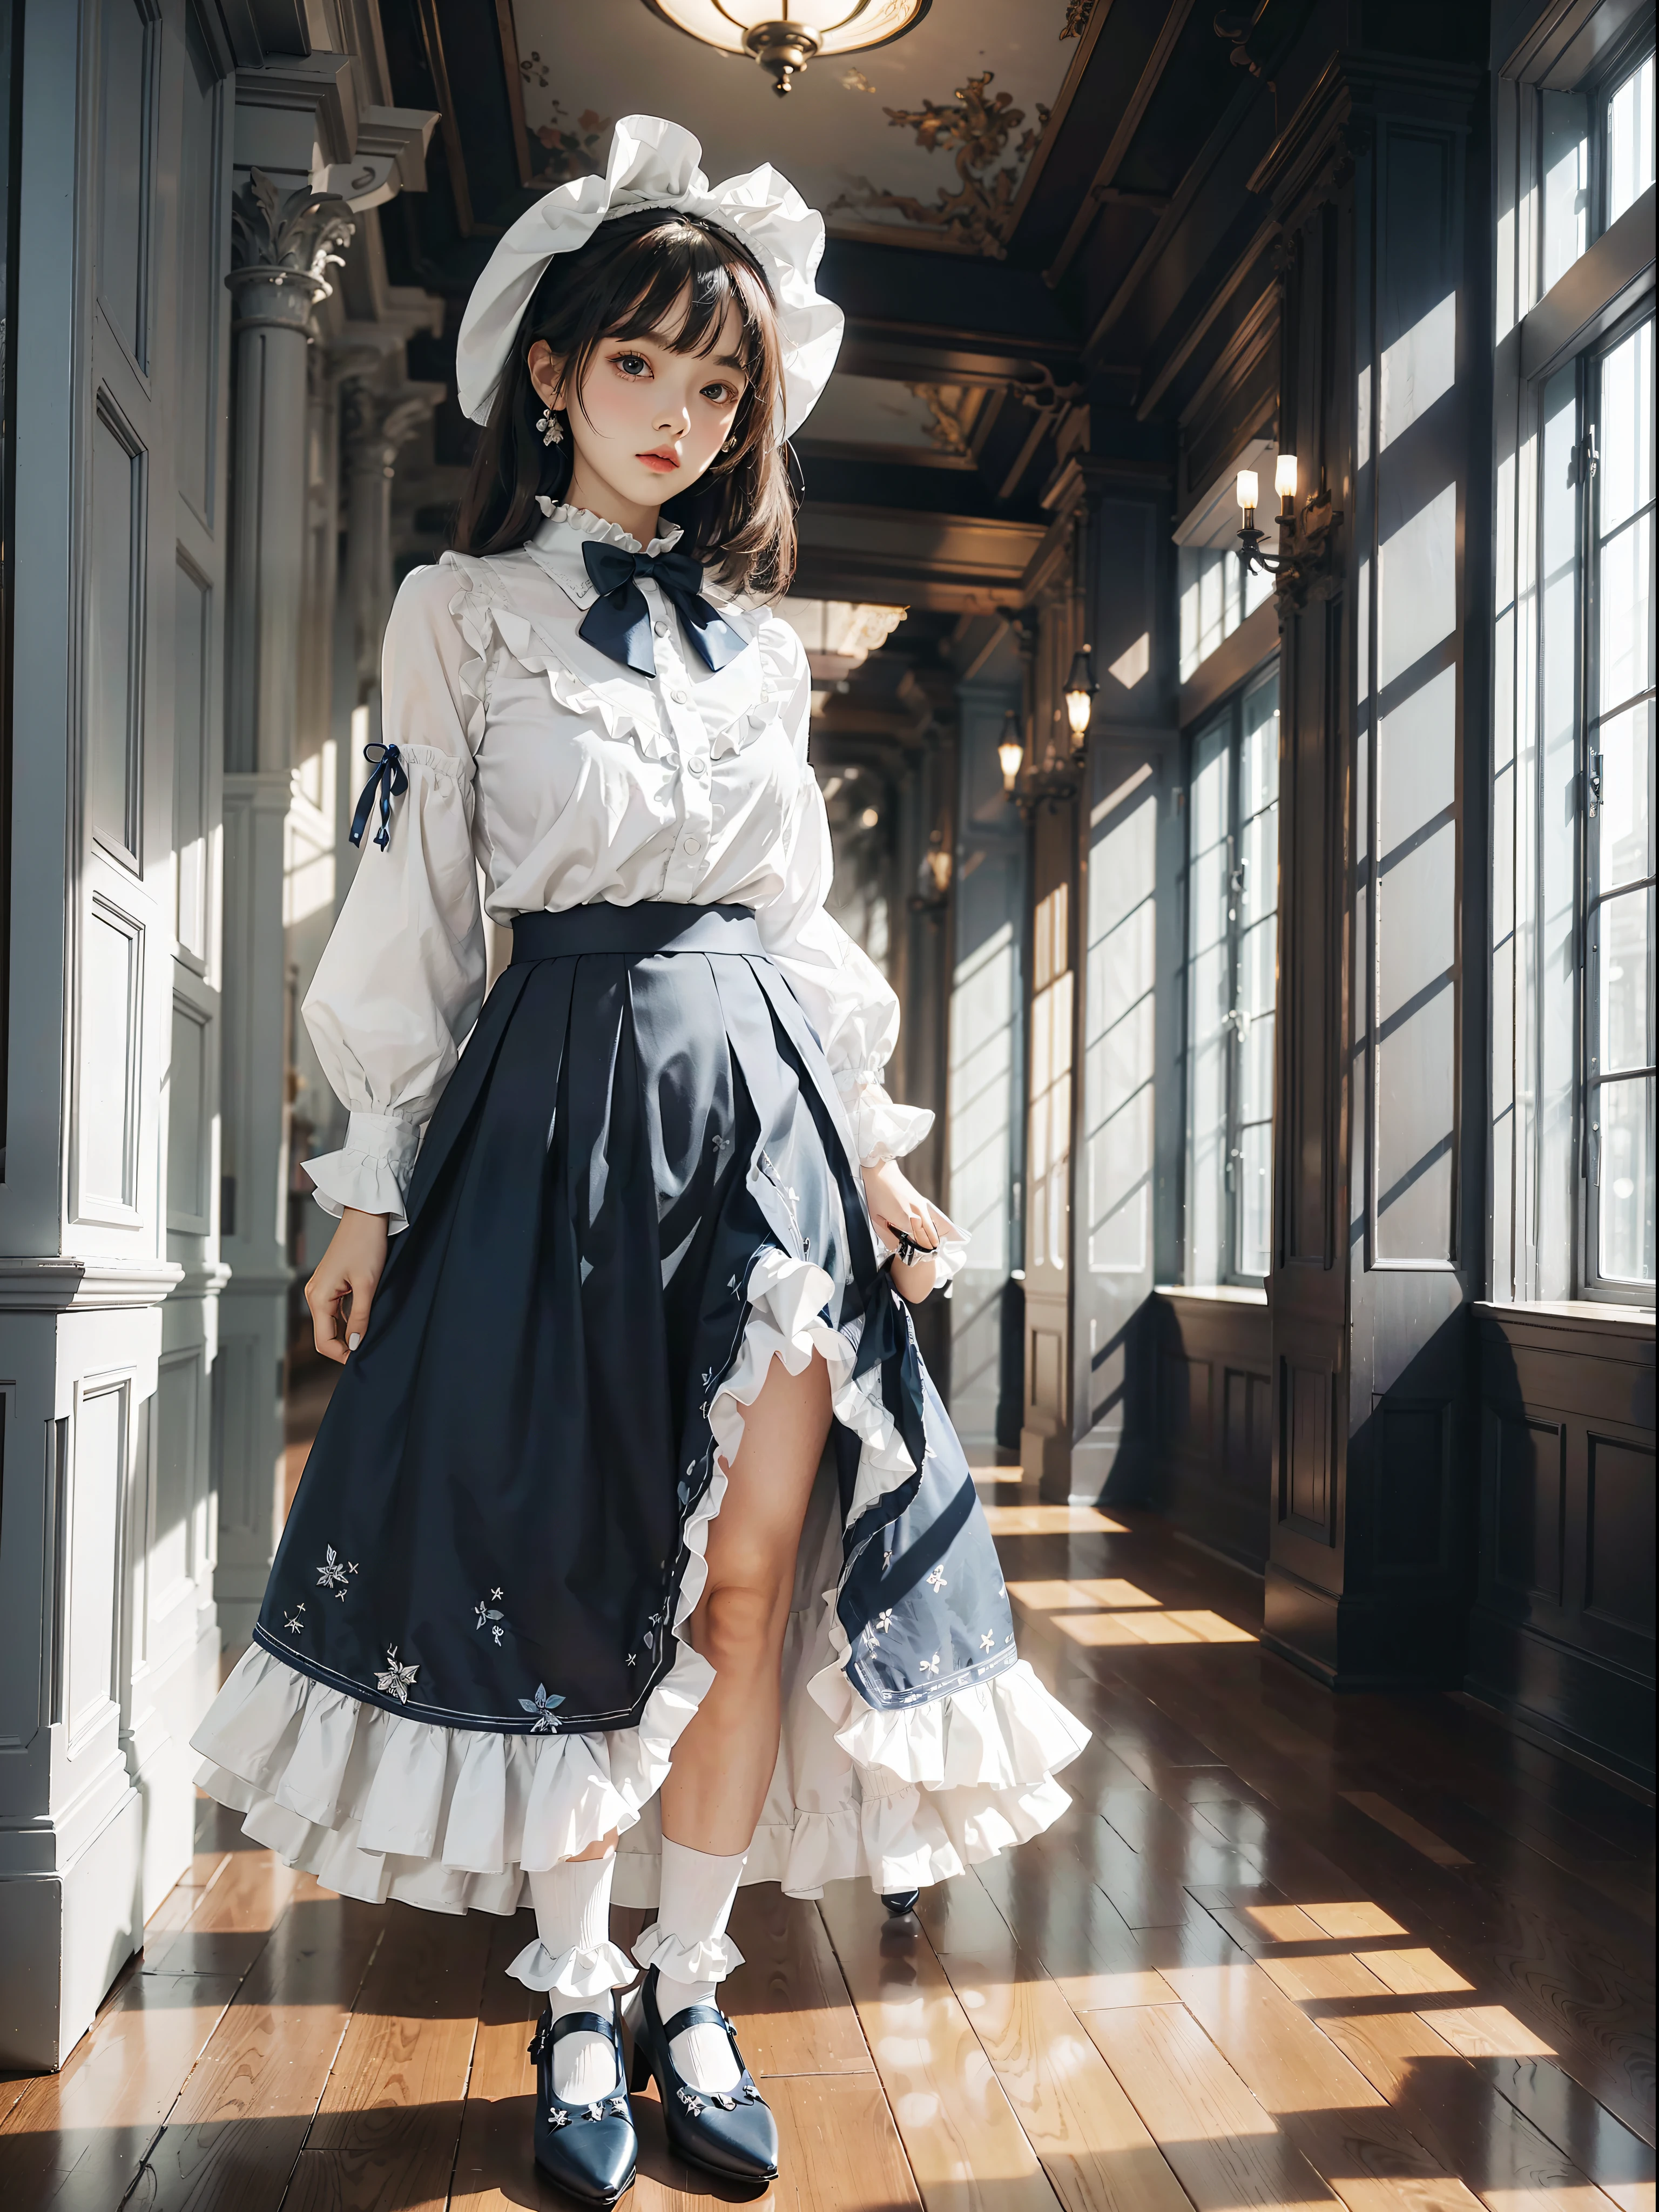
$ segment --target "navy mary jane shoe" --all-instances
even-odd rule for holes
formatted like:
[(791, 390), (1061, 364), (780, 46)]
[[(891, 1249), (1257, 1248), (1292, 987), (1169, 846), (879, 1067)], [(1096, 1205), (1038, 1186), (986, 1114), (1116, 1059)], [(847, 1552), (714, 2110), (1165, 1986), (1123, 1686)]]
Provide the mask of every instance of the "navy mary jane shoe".
[[(700, 2004), (687, 2007), (664, 2024), (657, 2003), (658, 1969), (649, 1969), (639, 1993), (630, 2087), (638, 2091), (653, 2076), (659, 2087), (669, 2146), (682, 2158), (729, 2179), (760, 2184), (777, 2176), (779, 2144), (775, 2122), (744, 2063), (730, 2020), (715, 2006)], [(740, 2076), (734, 2088), (717, 2092), (700, 2089), (687, 2082), (676, 2069), (671, 2054), (673, 2038), (691, 2026), (706, 2023), (725, 2028)]]
[[(624, 2082), (622, 2040), (613, 2011), (610, 2016), (587, 2012), (564, 2014), (555, 2024), (550, 2013), (543, 2013), (529, 2050), (538, 2069), (534, 2137), (535, 2164), (570, 2197), (605, 2208), (614, 2204), (634, 2183), (638, 2141)], [(598, 2099), (582, 2103), (566, 2103), (554, 2090), (553, 2051), (561, 2036), (575, 2032), (598, 2033), (611, 2041), (617, 2057), (617, 2087)]]

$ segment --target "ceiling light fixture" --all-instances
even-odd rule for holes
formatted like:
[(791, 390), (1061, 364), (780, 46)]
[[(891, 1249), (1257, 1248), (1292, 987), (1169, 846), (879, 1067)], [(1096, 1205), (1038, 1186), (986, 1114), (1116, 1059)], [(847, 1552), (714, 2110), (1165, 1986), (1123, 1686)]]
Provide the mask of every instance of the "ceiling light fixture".
[(932, 0), (792, 0), (780, 6), (777, 0), (644, 0), (652, 11), (704, 45), (725, 54), (752, 58), (771, 77), (779, 97), (788, 94), (794, 78), (815, 58), (866, 51), (902, 37), (927, 13)]

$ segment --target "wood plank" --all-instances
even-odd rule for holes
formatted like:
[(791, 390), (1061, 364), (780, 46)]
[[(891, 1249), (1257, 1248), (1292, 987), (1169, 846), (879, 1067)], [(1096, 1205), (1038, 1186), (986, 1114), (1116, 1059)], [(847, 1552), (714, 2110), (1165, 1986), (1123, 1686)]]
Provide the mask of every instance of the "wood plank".
[(235, 1976), (132, 1974), (57, 2074), (29, 2079), (0, 2124), (0, 2202), (19, 2212), (106, 2212), (123, 2203), (188, 2072), (213, 2033), (238, 1986)]
[(386, 1928), (385, 1910), (331, 1897), (301, 1876), (288, 1909), (191, 2071), (160, 2136), (147, 2156), (135, 2197), (149, 2212), (276, 2212), (325, 2088), (359, 1987)]
[(1067, 2002), (1077, 2011), (1173, 2002), (1174, 1991), (1148, 1960), (1146, 1944), (1073, 1858), (1068, 1870), (1030, 1848), (988, 1863), (976, 1871), (981, 1886), (992, 1899), (1023, 1948), (1056, 1980)]
[(1609, 2203), (1536, 2127), (1513, 2106), (1406, 2001), (1392, 1998), (1376, 1975), (1353, 1954), (1275, 1956), (1270, 1945), (1261, 1969), (1392, 2106), (1419, 2139), (1497, 2212), (1522, 2197), (1540, 2212), (1607, 2212)]
[(1254, 1963), (1237, 1953), (1239, 1964), (1166, 1968), (1165, 1974), (1195, 2020), (1264, 2109), (1273, 2113), (1309, 2162), (1354, 2212), (1469, 2212), (1476, 2201), (1468, 2187), (1420, 2143), (1349, 2060), (1311, 2024)]
[(720, 1999), (734, 2022), (745, 2060), (757, 2080), (779, 2075), (873, 2072), (872, 2062), (822, 1917), (810, 1900), (787, 1898), (776, 1882), (740, 1887), (729, 1925), (745, 1962), (721, 1988)]
[(776, 2118), (780, 2140), (780, 2176), (764, 2201), (801, 2212), (921, 2212), (922, 2203), (888, 2104), (872, 2070), (861, 2074), (817, 2073), (767, 2079), (764, 2093)]
[(1434, 1952), (1416, 1948), (1357, 1953), (1360, 1961), (1391, 1994), (1426, 2001), (1419, 2005), (1424, 2019), (1553, 2142), (1626, 2212), (1654, 2212), (1656, 2158), (1653, 2148), (1625, 2126), (1547, 2057), (1528, 2053), (1499, 2054), (1492, 2051), (1490, 2030), (1464, 2042), (1468, 2012), (1460, 2001), (1462, 1992), (1473, 1990), (1466, 1979)]
[(442, 2212), (447, 2203), (493, 1930), (488, 1916), (476, 1913), (453, 1917), (395, 1903), (386, 1905), (386, 1931), (364, 1980), (283, 2204), (291, 2212)]
[(1462, 1866), (1473, 1863), (1468, 1857), (1388, 1798), (1373, 1790), (1350, 1790), (1340, 1793), (1346, 1801), (1436, 1863), (1449, 1866)]
[(887, 1923), (884, 1907), (863, 1881), (830, 1883), (820, 1907), (927, 2212), (1054, 2212), (1057, 2199), (939, 1963), (920, 1929)]
[(1057, 1987), (1022, 1957), (1010, 1938), (989, 1954), (949, 1952), (941, 1962), (1030, 2142), (1066, 2212), (1190, 2212), (1184, 2192), (1121, 2087)]
[(1644, 2142), (1654, 2135), (1652, 1983), (1556, 1901), (1545, 1907), (1505, 1882), (1473, 1869), (1439, 1868), (1331, 1793), (1330, 1764), (1316, 1737), (1285, 1721), (1265, 1696), (1322, 1694), (1269, 1654), (1259, 1661), (1261, 1680), (1253, 1695), (1233, 1694), (1217, 1679), (1206, 1684), (1202, 1698), (1170, 1668), (1159, 1679), (1159, 1703), (1176, 1717), (1224, 1734), (1231, 1765), (1256, 1792), (1279, 1807), (1286, 1827), (1297, 1827), (1381, 1904), (1495, 1995), (1555, 2049), (1560, 2067)]
[(305, 1880), (265, 1850), (228, 1854), (216, 1877), (197, 1893), (195, 1905), (178, 1926), (153, 1943), (146, 1937), (143, 1971), (172, 1975), (193, 1972), (243, 1975), (249, 1970)]
[(1337, 2201), (1271, 2117), (1262, 2110), (1182, 2006), (1172, 2005), (1085, 2013), (1082, 2021), (1198, 2212), (1244, 2212), (1255, 2206), (1266, 2212), (1334, 2212)]

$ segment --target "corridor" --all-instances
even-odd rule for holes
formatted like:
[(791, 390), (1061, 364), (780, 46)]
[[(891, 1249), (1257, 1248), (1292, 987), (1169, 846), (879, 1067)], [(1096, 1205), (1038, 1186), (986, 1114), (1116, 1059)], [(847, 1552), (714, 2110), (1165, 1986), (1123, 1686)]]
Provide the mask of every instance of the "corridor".
[[(782, 2138), (769, 2206), (900, 2212), (1654, 2212), (1659, 636), (1655, 7), (1640, 0), (0, 0), (0, 2212), (418, 2212), (556, 2203), (538, 2164), (641, 2144), (636, 2212), (742, 2201), (709, 2172), (772, 2155), (712, 2022), (679, 2033), (667, 2112), (715, 2167), (676, 2165), (656, 2086), (624, 2100), (592, 2027), (571, 2028), (540, 2106), (526, 2046), (651, 1954), (678, 2008), (717, 1991)], [(764, 1440), (774, 1358), (830, 1388), (830, 1443), (815, 1462)], [(720, 1598), (750, 1577), (749, 1643), (710, 1671)], [(782, 1634), (781, 1750), (753, 1650)]]
[[(1133, 1513), (1030, 1503), (990, 1472), (981, 1478), (1028, 1657), (1096, 1735), (1066, 1777), (1073, 1808), (1032, 1846), (924, 1893), (919, 1922), (890, 1922), (864, 1882), (834, 1885), (819, 1904), (784, 1899), (774, 1884), (742, 1891), (732, 1926), (747, 1962), (722, 1993), (783, 2137), (782, 2178), (758, 2198), (710, 2189), (667, 2155), (653, 2089), (635, 2100), (642, 2139), (638, 2212), (680, 2212), (732, 2201), (831, 2212), (1210, 2212), (1343, 2205), (1352, 2212), (1647, 2211), (1654, 2203), (1652, 2002), (1652, 1813), (1455, 1698), (1331, 1697), (1261, 1644), (1261, 1584)], [(343, 1902), (246, 1844), (231, 1816), (203, 1801), (195, 1858), (61, 2075), (0, 2084), (0, 2202), (99, 2212), (128, 2201), (156, 2212), (563, 2209), (527, 2158), (534, 2078), (525, 2053), (537, 2001), (500, 1972), (531, 1924)], [(647, 1916), (617, 1912), (629, 1939)]]

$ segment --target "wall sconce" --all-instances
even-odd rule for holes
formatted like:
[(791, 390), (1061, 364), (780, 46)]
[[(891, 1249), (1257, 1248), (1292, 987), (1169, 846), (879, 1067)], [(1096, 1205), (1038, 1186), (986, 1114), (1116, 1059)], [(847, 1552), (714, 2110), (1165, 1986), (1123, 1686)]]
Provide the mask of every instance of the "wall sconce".
[(1332, 532), (1345, 518), (1332, 507), (1328, 489), (1322, 489), (1309, 497), (1299, 517), (1297, 513), (1297, 461), (1294, 453), (1281, 453), (1275, 460), (1274, 490), (1279, 501), (1279, 551), (1273, 556), (1261, 550), (1267, 534), (1255, 524), (1260, 481), (1255, 470), (1240, 469), (1235, 489), (1243, 522), (1238, 533), (1242, 570), (1247, 575), (1252, 569), (1275, 579), (1279, 593), (1298, 607), (1323, 586), (1328, 593), (1332, 579)]
[(1024, 758), (1024, 747), (1015, 709), (1010, 708), (1006, 712), (1002, 732), (997, 746), (998, 757), (1003, 778), (1006, 797), (1013, 798)]
[(929, 844), (917, 871), (918, 889), (908, 902), (911, 912), (928, 914), (937, 921), (947, 905), (953, 870), (953, 855), (945, 842), (943, 831), (937, 829), (930, 835)]
[(1088, 643), (1080, 644), (1074, 655), (1064, 693), (1065, 705), (1071, 732), (1073, 756), (1080, 758), (1085, 750), (1087, 733), (1092, 710), (1092, 700), (1099, 686), (1092, 676), (1091, 649)]

